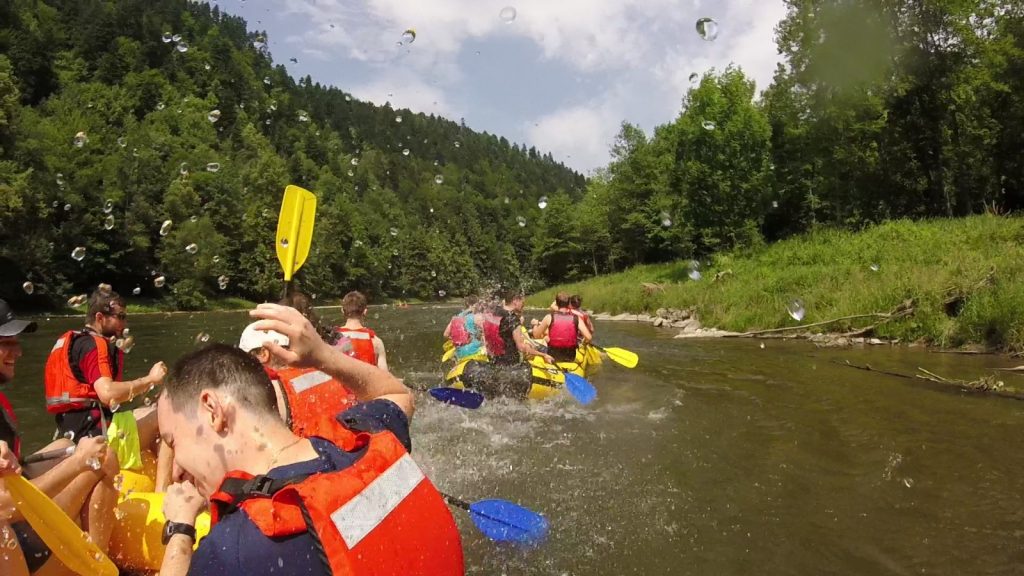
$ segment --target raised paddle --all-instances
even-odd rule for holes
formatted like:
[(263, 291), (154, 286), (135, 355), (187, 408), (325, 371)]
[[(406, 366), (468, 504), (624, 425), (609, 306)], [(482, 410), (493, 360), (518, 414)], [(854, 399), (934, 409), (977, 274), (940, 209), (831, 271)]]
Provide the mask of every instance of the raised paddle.
[(288, 185), (284, 192), (275, 239), (276, 254), (282, 267), (285, 283), (285, 294), (287, 295), (293, 276), (305, 262), (309, 254), (315, 219), (317, 200), (314, 194), (298, 186)]
[(432, 397), (444, 403), (458, 406), (470, 409), (478, 409), (482, 404), (485, 398), (479, 393), (474, 391), (449, 387), (431, 388), (428, 392)]
[(456, 349), (454, 347), (446, 349), (442, 356), (441, 361), (446, 362), (450, 360), (454, 357), (456, 353)]
[(82, 530), (66, 515), (60, 507), (22, 476), (14, 474), (3, 477), (6, 488), (10, 493), (15, 505), (33, 529), (59, 560), (71, 571), (84, 576), (118, 576), (118, 569), (108, 557), (90, 540), (85, 537)]
[(606, 348), (592, 344), (596, 349), (605, 353), (613, 361), (627, 368), (634, 368), (638, 365), (639, 359), (638, 355), (631, 351), (622, 348), (612, 347)]
[(542, 541), (548, 533), (549, 523), (543, 516), (526, 508), (506, 500), (488, 499), (470, 503), (458, 498), (442, 493), (445, 500), (452, 505), (468, 512), (472, 521), (482, 534), (493, 541), (532, 544)]

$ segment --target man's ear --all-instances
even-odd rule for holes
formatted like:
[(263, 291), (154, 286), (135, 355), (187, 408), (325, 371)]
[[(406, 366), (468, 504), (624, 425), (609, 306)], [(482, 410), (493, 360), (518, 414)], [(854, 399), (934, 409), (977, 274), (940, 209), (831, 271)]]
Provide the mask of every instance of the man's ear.
[(216, 391), (208, 389), (203, 389), (200, 393), (198, 409), (201, 421), (209, 422), (216, 432), (222, 431), (226, 423), (225, 406), (221, 398)]

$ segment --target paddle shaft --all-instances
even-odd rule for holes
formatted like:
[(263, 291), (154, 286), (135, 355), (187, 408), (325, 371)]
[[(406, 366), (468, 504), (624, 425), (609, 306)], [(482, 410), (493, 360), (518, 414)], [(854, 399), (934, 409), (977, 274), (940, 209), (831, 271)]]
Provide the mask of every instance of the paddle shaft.
[(22, 460), (22, 464), (29, 464), (36, 463), (59, 458), (71, 455), (74, 451), (73, 447), (53, 450), (29, 455)]
[(467, 511), (471, 510), (470, 509), (470, 504), (463, 500), (443, 492), (441, 494), (446, 502), (452, 505)]

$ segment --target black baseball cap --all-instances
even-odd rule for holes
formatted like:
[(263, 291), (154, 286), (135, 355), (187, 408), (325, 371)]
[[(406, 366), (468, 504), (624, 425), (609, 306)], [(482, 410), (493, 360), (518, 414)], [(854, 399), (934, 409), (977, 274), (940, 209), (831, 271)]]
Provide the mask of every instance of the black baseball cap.
[(13, 311), (8, 304), (4, 300), (0, 299), (0, 337), (7, 337), (16, 336), (22, 333), (30, 333), (35, 331), (37, 327), (36, 322), (16, 319)]

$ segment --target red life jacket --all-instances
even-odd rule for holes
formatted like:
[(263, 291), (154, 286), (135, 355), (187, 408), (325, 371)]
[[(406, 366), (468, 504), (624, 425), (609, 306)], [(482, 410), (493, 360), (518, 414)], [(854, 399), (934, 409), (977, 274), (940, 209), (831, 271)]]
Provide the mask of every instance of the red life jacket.
[(277, 480), (236, 471), (226, 476), (217, 492), (210, 497), (212, 523), (240, 508), (263, 534), (271, 538), (279, 538), (309, 532), (317, 545), (316, 555), (333, 576), (398, 575), (463, 576), (464, 570), (462, 546), (457, 526), (441, 495), (391, 432), (355, 433), (332, 419), (319, 427), (323, 437), (347, 452), (364, 450), (363, 455), (350, 467), (337, 471)]
[(285, 409), (285, 421), (295, 434), (305, 437), (320, 435), (318, 427), (326, 419), (331, 419), (357, 403), (356, 396), (340, 382), (322, 371), (312, 368), (289, 368), (276, 371), (277, 379), (283, 390), (286, 404)]
[(17, 427), (17, 420), (13, 408), (8, 399), (3, 393), (0, 393), (0, 439), (6, 440), (10, 439), (11, 443), (9, 445), (16, 458), (20, 460), (21, 448), (20, 436)]
[(463, 346), (472, 342), (472, 337), (466, 326), (466, 322), (465, 313), (461, 313), (452, 318), (450, 325), (449, 337), (455, 346)]
[(488, 313), (484, 315), (485, 322), (483, 331), (485, 343), (488, 354), (493, 357), (505, 356), (506, 352), (506, 347), (505, 342), (500, 333), (500, 327), (501, 317), (493, 313)]
[(357, 359), (369, 364), (377, 366), (377, 355), (373, 344), (373, 340), (376, 336), (374, 331), (366, 327), (358, 329), (352, 329), (341, 327), (337, 327), (336, 332), (343, 338), (335, 345), (342, 349), (345, 353)]
[(65, 333), (57, 340), (48, 357), (44, 372), (46, 407), (48, 413), (57, 414), (94, 407), (100, 403), (98, 396), (92, 384), (79, 381), (75, 375), (70, 362), (70, 354), (73, 342), (80, 337), (90, 337), (95, 340), (100, 375), (120, 382), (122, 376), (123, 352), (117, 349), (118, 360), (115, 374), (108, 350), (109, 342), (97, 334), (83, 330), (72, 330)]
[(579, 317), (571, 312), (561, 310), (551, 313), (552, 320), (548, 329), (548, 344), (550, 348), (569, 349), (576, 349), (579, 336), (579, 331), (578, 327)]

